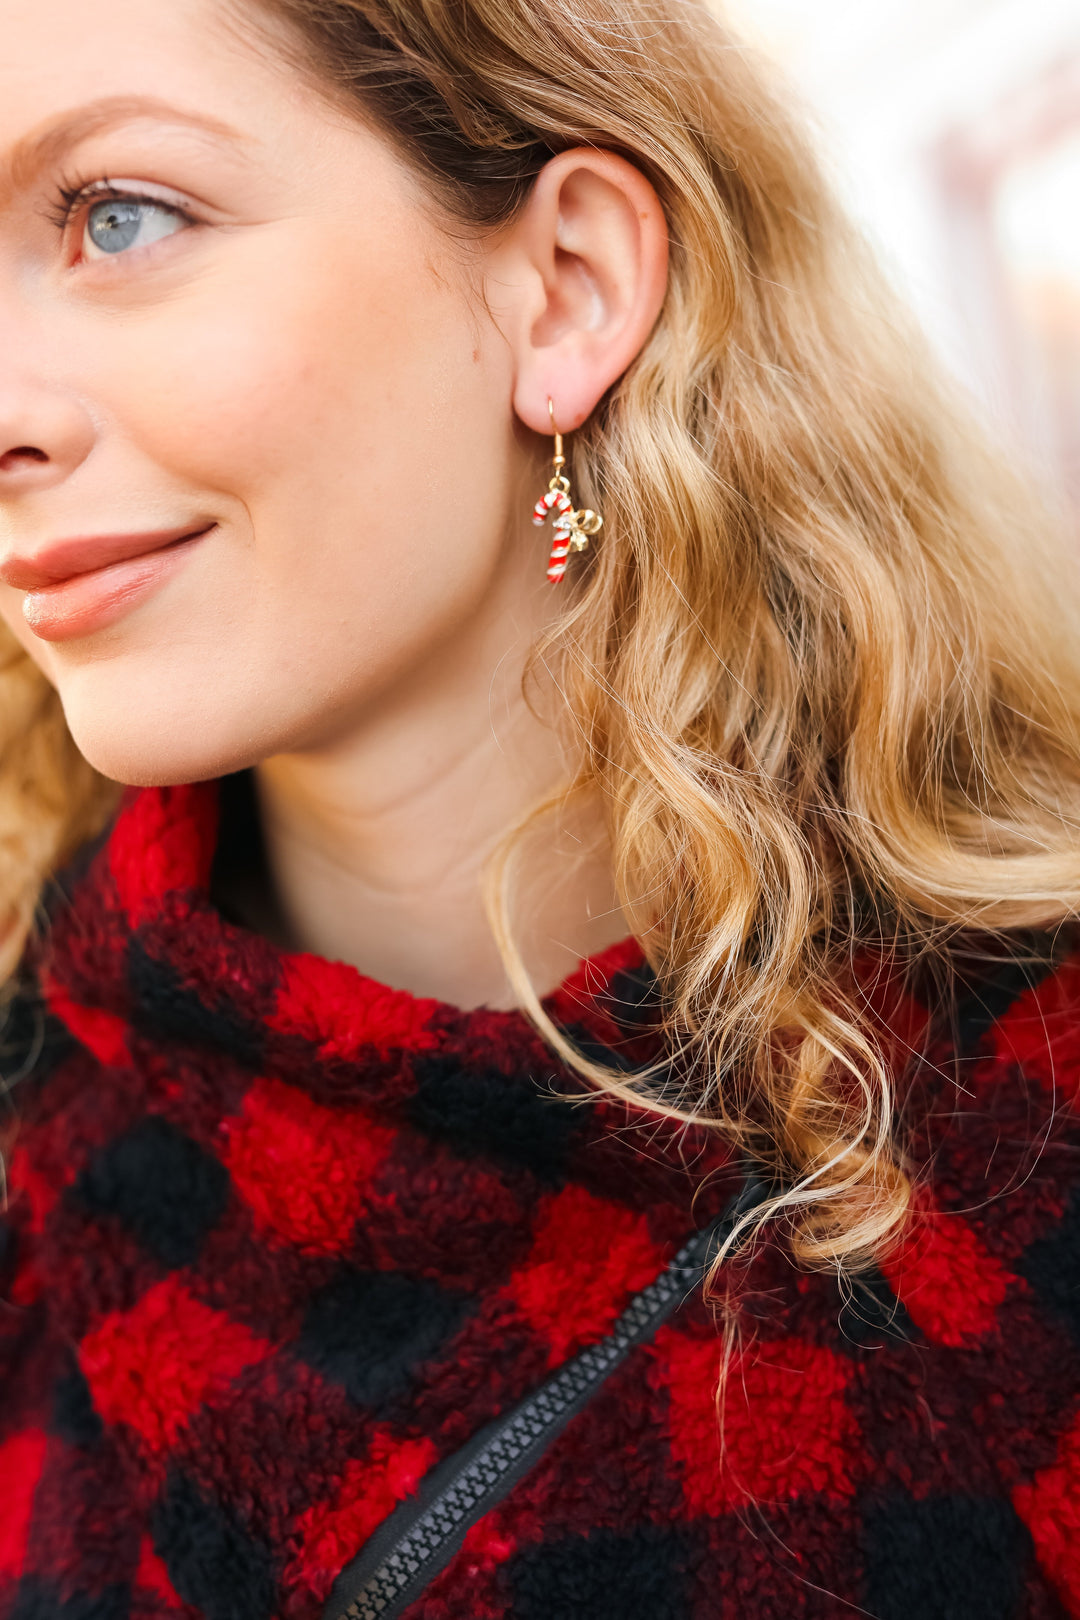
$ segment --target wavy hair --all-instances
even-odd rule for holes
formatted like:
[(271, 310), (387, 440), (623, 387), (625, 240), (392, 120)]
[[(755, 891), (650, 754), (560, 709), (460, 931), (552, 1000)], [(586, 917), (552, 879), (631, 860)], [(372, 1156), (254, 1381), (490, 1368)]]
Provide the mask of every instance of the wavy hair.
[[(607, 814), (619, 891), (659, 982), (678, 1083), (614, 1074), (581, 1056), (548, 1017), (525, 977), (507, 921), (506, 880), (522, 828), (492, 867), (491, 917), (523, 1004), (552, 1047), (597, 1085), (657, 1114), (702, 1122), (774, 1164), (779, 1189), (767, 1212), (782, 1212), (806, 1262), (857, 1264), (899, 1225), (909, 1197), (889, 1065), (852, 974), (857, 955), (940, 956), (958, 933), (1053, 925), (1076, 914), (1080, 897), (1080, 610), (1075, 558), (950, 390), (833, 198), (781, 93), (699, 0), (233, 0), (249, 37), (253, 17), (319, 89), (374, 124), (421, 174), (450, 222), (479, 231), (510, 221), (550, 155), (583, 143), (621, 153), (649, 176), (664, 206), (671, 238), (670, 285), (649, 341), (570, 444), (575, 491), (606, 518), (558, 625), (538, 652), (562, 689), (578, 767), (571, 793), (600, 796)], [(102, 811), (110, 789), (78, 762), (54, 701), (25, 659), (13, 653), (3, 676), (3, 879), (12, 914), (6, 965), (15, 964), (43, 877)]]

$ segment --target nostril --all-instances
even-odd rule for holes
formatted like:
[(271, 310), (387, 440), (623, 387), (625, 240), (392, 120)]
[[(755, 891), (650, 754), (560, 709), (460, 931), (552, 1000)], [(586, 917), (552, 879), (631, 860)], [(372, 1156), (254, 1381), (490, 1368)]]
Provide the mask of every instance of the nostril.
[(0, 456), (0, 470), (6, 471), (15, 469), (20, 461), (29, 461), (39, 463), (47, 462), (49, 458), (46, 453), (37, 447), (29, 446), (17, 446)]

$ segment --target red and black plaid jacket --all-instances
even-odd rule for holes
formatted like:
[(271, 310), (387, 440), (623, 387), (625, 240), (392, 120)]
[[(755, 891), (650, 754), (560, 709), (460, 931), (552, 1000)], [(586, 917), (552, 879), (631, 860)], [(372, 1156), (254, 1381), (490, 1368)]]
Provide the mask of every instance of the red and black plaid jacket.
[[(223, 919), (207, 892), (217, 832), (215, 787), (136, 792), (54, 911), (41, 961), (0, 1035), (0, 1067), (24, 1118), (12, 1157), (0, 1307), (0, 1618), (7, 1620), (318, 1620), (335, 1576), (430, 1469), (593, 1340), (730, 1194), (733, 1176), (691, 1134), (635, 1126), (614, 1104), (567, 1102), (573, 1087), (517, 1012), (460, 1011), (380, 986), (342, 965), (283, 951)], [(792, 1265), (779, 1238), (766, 1241), (738, 1273), (741, 1338), (727, 1383), (723, 1456), (716, 1421), (717, 1327), (697, 1297), (632, 1354), (498, 1506), (473, 1526), (461, 1551), (409, 1611), (410, 1620), (758, 1620), (869, 1614), (879, 1620), (1042, 1620), (1080, 1613), (1080, 1125), (1072, 1106), (1080, 1072), (1080, 958), (1036, 966), (1034, 956), (1002, 965), (956, 1009), (956, 1061), (923, 1060), (913, 1081), (911, 1162), (932, 1172), (904, 1248), (852, 1290)], [(548, 1004), (580, 1039), (616, 1049), (630, 1037), (648, 979), (629, 945), (588, 963)], [(892, 1011), (898, 1042), (917, 1039), (925, 1015), (912, 1003)]]

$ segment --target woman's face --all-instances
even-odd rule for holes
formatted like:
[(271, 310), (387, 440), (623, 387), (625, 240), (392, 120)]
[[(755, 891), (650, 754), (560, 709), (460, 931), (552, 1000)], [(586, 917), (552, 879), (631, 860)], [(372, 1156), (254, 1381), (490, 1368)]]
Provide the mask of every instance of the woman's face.
[(478, 248), (450, 241), (416, 179), (383, 139), (320, 101), (284, 61), (246, 41), (209, 0), (4, 0), (0, 100), (0, 613), (59, 689), (76, 742), (104, 773), (130, 782), (193, 780), (284, 751), (327, 745), (405, 683), (430, 678), (466, 648), (499, 658), (491, 626), (543, 612), (543, 538), (526, 528), (535, 456), (511, 409), (511, 356), (474, 294)]

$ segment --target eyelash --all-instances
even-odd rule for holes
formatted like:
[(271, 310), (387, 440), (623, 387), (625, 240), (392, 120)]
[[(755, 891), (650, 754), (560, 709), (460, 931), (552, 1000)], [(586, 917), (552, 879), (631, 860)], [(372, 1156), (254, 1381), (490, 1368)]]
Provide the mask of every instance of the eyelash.
[(105, 176), (90, 182), (69, 182), (62, 177), (57, 183), (54, 195), (43, 211), (45, 215), (58, 231), (63, 232), (68, 228), (79, 209), (89, 203), (113, 200), (145, 204), (164, 208), (193, 224), (193, 218), (185, 209), (162, 198), (116, 187)]

